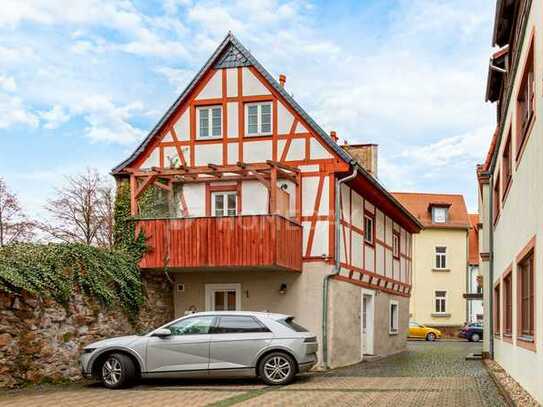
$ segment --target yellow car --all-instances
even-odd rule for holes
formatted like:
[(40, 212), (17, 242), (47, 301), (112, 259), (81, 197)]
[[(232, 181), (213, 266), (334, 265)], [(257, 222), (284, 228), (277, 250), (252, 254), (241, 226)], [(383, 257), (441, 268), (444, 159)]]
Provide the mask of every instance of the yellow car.
[(413, 321), (409, 322), (409, 330), (408, 337), (415, 338), (424, 339), (428, 341), (434, 341), (437, 339), (441, 338), (442, 334), (438, 329), (427, 327), (423, 325)]

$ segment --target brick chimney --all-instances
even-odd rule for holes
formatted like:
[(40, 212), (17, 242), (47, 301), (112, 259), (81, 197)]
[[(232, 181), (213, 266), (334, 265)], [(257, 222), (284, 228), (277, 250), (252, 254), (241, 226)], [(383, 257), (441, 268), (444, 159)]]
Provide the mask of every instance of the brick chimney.
[(338, 137), (336, 131), (330, 131), (330, 135), (333, 140), (337, 143), (338, 139)]
[(279, 82), (282, 88), (283, 87), (284, 87), (286, 82), (286, 78), (287, 79), (285, 74), (280, 74), (279, 77)]
[(342, 147), (345, 151), (349, 153), (364, 169), (374, 177), (377, 178), (378, 170), (378, 144), (356, 144), (350, 145), (345, 143)]

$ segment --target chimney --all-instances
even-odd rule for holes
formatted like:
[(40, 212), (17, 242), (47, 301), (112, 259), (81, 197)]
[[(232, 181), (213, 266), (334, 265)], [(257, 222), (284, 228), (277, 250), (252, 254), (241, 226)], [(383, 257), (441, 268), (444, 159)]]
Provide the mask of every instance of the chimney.
[(330, 134), (331, 138), (337, 143), (338, 139), (338, 137), (336, 133), (336, 131), (331, 131)]
[(378, 170), (378, 144), (356, 144), (350, 145), (345, 143), (342, 147), (345, 151), (349, 153), (363, 168), (375, 178), (377, 178)]
[(284, 74), (280, 74), (279, 77), (279, 82), (282, 88), (283, 86), (284, 88), (286, 81), (286, 75)]

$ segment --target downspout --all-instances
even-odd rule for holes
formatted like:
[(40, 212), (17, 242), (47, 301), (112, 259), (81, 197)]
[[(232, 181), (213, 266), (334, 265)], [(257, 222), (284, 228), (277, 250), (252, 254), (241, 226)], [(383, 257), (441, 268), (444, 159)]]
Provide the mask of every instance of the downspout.
[(328, 369), (328, 300), (329, 282), (331, 278), (339, 274), (340, 270), (340, 223), (341, 219), (340, 208), (341, 203), (340, 198), (341, 191), (340, 188), (342, 184), (355, 178), (358, 173), (358, 164), (354, 161), (350, 162), (354, 166), (353, 173), (341, 179), (337, 179), (335, 183), (335, 254), (335, 264), (332, 273), (325, 275), (323, 281), (322, 304), (323, 304), (322, 313), (322, 336), (323, 368)]
[(488, 288), (489, 292), (488, 299), (489, 304), (488, 308), (490, 317), (489, 320), (489, 324), (490, 332), (488, 333), (489, 337), (489, 351), (491, 359), (494, 359), (494, 288), (494, 236), (494, 230), (493, 195), (493, 189), (494, 177), (493, 174), (490, 178), (490, 183), (488, 184), (489, 206), (489, 217), (488, 221), (489, 227), (489, 275)]

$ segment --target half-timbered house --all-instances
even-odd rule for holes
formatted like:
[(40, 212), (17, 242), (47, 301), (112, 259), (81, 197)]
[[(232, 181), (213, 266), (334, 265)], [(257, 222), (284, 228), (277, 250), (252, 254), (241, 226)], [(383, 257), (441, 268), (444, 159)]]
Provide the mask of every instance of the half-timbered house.
[(285, 89), (285, 75), (276, 81), (232, 34), (229, 34), (134, 153), (112, 171), (118, 182), (130, 182), (132, 214), (147, 240), (148, 250), (139, 265), (144, 269), (167, 271), (174, 282), (175, 315), (204, 310), (265, 310), (290, 314), (319, 337), (321, 365), (334, 367), (359, 362), (365, 354), (389, 354), (404, 349), (409, 310), (412, 235), (420, 230), (421, 224), (376, 180), (374, 168), (365, 168), (354, 158), (356, 149), (374, 166), (376, 146), (339, 146), (334, 133), (328, 134), (297, 104)]

